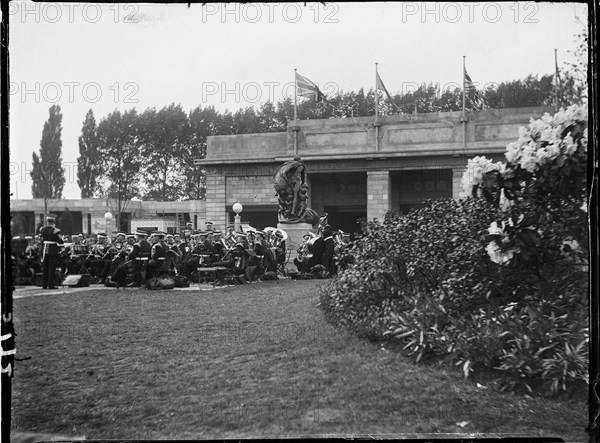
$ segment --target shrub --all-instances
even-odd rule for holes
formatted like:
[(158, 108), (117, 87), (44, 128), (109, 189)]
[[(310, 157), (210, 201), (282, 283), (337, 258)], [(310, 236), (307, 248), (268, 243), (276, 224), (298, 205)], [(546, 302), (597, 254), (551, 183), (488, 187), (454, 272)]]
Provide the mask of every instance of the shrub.
[(585, 177), (583, 173), (587, 154), (587, 116), (582, 108), (572, 107), (551, 117), (547, 115), (519, 131), (519, 140), (507, 147), (507, 164), (493, 163), (483, 157), (472, 158), (462, 180), (472, 197), (461, 201), (437, 200), (402, 217), (388, 214), (383, 222), (369, 222), (367, 232), (351, 249), (356, 260), (322, 290), (319, 303), (329, 321), (352, 329), (368, 338), (387, 338), (403, 341), (406, 353), (418, 362), (433, 358), (461, 367), (466, 378), (477, 368), (495, 368), (500, 374), (503, 389), (531, 391), (537, 388), (555, 393), (587, 380), (587, 272), (588, 266)]

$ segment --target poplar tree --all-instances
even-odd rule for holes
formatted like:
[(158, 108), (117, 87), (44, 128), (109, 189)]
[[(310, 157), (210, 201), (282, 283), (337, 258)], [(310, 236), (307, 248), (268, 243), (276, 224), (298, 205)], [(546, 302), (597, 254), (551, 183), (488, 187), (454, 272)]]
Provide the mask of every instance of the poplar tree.
[(62, 165), (62, 143), (61, 139), (62, 127), (62, 116), (60, 106), (54, 104), (49, 110), (49, 118), (44, 124), (40, 146), (40, 152), (39, 157), (34, 150), (32, 157), (32, 170), (31, 174), (32, 182), (32, 194), (33, 198), (43, 198), (45, 215), (48, 213), (48, 199), (61, 199), (65, 181), (64, 169)]
[(99, 161), (98, 142), (97, 128), (95, 119), (91, 108), (87, 113), (82, 128), (82, 132), (78, 139), (79, 145), (79, 151), (77, 177), (77, 182), (81, 191), (81, 198), (93, 198), (98, 188), (98, 178), (101, 172), (101, 162)]

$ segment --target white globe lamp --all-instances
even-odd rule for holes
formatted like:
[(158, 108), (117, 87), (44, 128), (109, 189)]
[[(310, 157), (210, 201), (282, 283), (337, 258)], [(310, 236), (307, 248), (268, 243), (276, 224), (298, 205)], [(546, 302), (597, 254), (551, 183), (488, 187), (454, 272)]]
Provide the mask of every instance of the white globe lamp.
[(237, 201), (232, 207), (233, 211), (237, 214), (234, 217), (234, 231), (237, 232), (242, 232), (241, 225), (241, 218), (240, 213), (242, 212), (243, 208), (242, 204)]
[(111, 220), (113, 219), (113, 215), (111, 212), (107, 212), (104, 214), (104, 218), (106, 223), (106, 233), (110, 241), (111, 239), (112, 241), (112, 237)]

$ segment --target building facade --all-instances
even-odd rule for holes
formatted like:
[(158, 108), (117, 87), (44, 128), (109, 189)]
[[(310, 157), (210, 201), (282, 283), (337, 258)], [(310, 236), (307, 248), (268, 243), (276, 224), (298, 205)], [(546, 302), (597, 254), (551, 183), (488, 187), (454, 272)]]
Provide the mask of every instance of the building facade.
[[(194, 200), (178, 202), (138, 201), (128, 201), (122, 203), (121, 219), (118, 226), (115, 217), (108, 226), (104, 217), (105, 213), (110, 212), (115, 215), (117, 206), (113, 200), (90, 198), (77, 200), (60, 199), (48, 201), (48, 212), (57, 215), (57, 225), (65, 234), (82, 233), (89, 235), (93, 233), (103, 233), (107, 230), (116, 231), (130, 232), (139, 227), (160, 229), (171, 232), (179, 231), (181, 224), (191, 222), (195, 228), (203, 229), (205, 221), (205, 202), (201, 200)], [(10, 200), (12, 236), (35, 233), (44, 223), (44, 199), (29, 199), (27, 200)]]
[[(243, 205), (242, 222), (258, 228), (277, 225), (278, 202), (273, 183), (273, 174), (281, 164), (298, 156), (304, 160), (309, 188), (309, 206), (321, 215), (327, 212), (331, 226), (351, 233), (357, 231), (357, 219), (382, 219), (387, 211), (402, 213), (422, 205), (424, 199), (463, 197), (461, 181), (468, 159), (481, 154), (496, 161), (504, 159), (505, 146), (518, 138), (518, 128), (554, 109), (543, 108), (517, 108), (468, 112), (463, 119), (461, 112), (384, 116), (377, 119), (369, 117), (296, 121), (286, 132), (219, 136), (208, 137), (206, 158), (194, 162), (206, 171), (206, 201), (199, 200), (179, 202), (133, 201), (126, 202), (119, 228), (112, 226), (112, 230), (130, 231), (137, 227), (160, 228), (171, 232), (178, 231), (184, 223), (191, 222), (195, 229), (204, 229), (206, 221), (212, 221), (215, 229), (224, 230), (228, 224), (233, 224), (233, 204), (239, 202)], [(50, 200), (48, 210), (59, 216), (59, 227), (66, 233), (76, 232), (91, 233), (106, 232), (104, 214), (108, 211), (115, 213), (115, 202), (104, 199)], [(32, 233), (43, 221), (44, 199), (10, 200), (14, 235)]]
[(402, 213), (422, 205), (423, 200), (448, 197), (459, 198), (463, 196), (461, 181), (468, 159), (481, 154), (496, 161), (503, 160), (506, 144), (517, 139), (519, 127), (527, 125), (531, 117), (537, 118), (553, 109), (549, 108), (517, 108), (468, 112), (463, 119), (461, 112), (384, 116), (377, 119), (369, 117), (296, 121), (286, 132), (278, 133), (234, 135), (209, 137), (206, 158), (195, 162), (206, 171), (206, 217), (221, 228), (233, 221), (232, 205), (239, 201), (243, 206), (242, 219), (257, 227), (276, 226), (278, 206), (272, 179), (273, 173), (284, 162), (299, 156), (305, 163), (309, 188), (309, 206), (320, 214), (328, 213), (330, 223), (334, 229), (356, 232), (358, 218), (382, 219), (387, 211)]

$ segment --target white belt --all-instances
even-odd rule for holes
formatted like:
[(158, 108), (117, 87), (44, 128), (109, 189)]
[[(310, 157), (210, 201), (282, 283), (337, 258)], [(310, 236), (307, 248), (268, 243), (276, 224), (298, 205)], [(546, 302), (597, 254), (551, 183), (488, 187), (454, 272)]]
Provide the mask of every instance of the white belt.
[(59, 244), (55, 241), (44, 241), (44, 244)]

